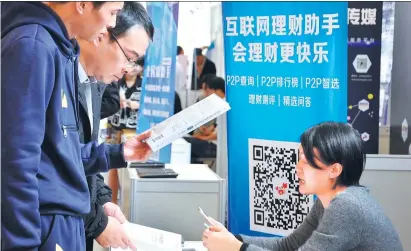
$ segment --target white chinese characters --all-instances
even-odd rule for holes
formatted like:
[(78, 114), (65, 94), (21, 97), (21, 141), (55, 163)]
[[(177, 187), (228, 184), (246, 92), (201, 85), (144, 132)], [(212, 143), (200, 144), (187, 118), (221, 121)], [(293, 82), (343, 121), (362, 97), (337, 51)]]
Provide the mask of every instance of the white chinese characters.
[(169, 65), (147, 65), (149, 66), (145, 66), (145, 70), (144, 73), (146, 77), (151, 78), (166, 79), (170, 77), (171, 70), (171, 66)]
[(238, 41), (233, 48), (232, 53), (234, 62), (258, 62), (281, 63), (288, 63), (292, 64), (297, 63), (313, 63), (320, 64), (329, 62), (328, 55), (328, 42), (321, 42), (310, 44), (306, 42), (300, 42), (296, 43), (292, 42), (276, 43), (278, 42), (270, 43), (250, 43), (246, 44)]
[(269, 94), (249, 94), (248, 97), (248, 103), (251, 105), (275, 106), (280, 107), (288, 107), (305, 108), (309, 108), (312, 106), (312, 102), (311, 97), (307, 96), (289, 96), (287, 95), (285, 96)]
[(340, 82), (340, 78), (330, 77), (301, 77), (289, 76), (249, 76), (227, 75), (226, 78), (226, 82), (227, 86), (232, 86), (255, 87), (262, 88), (266, 87), (271, 88), (303, 89), (320, 89), (337, 90), (341, 89)]
[[(340, 28), (340, 22), (338, 13), (327, 13), (319, 15), (313, 13), (302, 15), (303, 14), (263, 16), (230, 16), (225, 18), (225, 32), (226, 36), (266, 36), (270, 35), (281, 36), (292, 35), (296, 36), (309, 35), (319, 36), (322, 30), (324, 35), (332, 35), (334, 30)], [(358, 10), (354, 9), (349, 12), (349, 19), (354, 23), (365, 25), (370, 25), (375, 24), (376, 18), (376, 9), (364, 9)]]
[(348, 24), (353, 25), (376, 25), (377, 19), (377, 9), (375, 8), (360, 8), (362, 9), (356, 8), (349, 8), (348, 11)]
[(246, 49), (241, 42), (236, 42), (238, 43), (234, 46), (233, 51), (234, 61), (237, 62), (246, 62), (245, 58), (246, 56)]
[[(230, 16), (225, 18), (225, 32), (226, 36), (260, 37), (279, 36), (323, 36), (331, 36), (341, 27), (339, 13), (328, 13), (320, 14), (313, 13), (309, 14), (296, 14), (284, 15), (262, 16)], [(232, 49), (233, 61), (243, 63), (251, 62), (262, 63), (288, 63), (292, 64), (297, 63), (315, 63), (320, 64), (329, 62), (328, 57), (328, 42), (322, 41), (313, 42), (312, 39), (305, 41), (260, 41), (251, 41), (247, 39), (247, 42), (239, 41), (234, 41)], [(362, 23), (360, 22), (372, 23), (369, 18), (373, 16), (371, 9), (369, 11), (359, 12), (351, 17), (355, 22)], [(361, 19), (362, 16), (367, 17), (368, 21)], [(358, 21), (353, 19), (358, 16)], [(355, 13), (355, 10), (350, 11)]]

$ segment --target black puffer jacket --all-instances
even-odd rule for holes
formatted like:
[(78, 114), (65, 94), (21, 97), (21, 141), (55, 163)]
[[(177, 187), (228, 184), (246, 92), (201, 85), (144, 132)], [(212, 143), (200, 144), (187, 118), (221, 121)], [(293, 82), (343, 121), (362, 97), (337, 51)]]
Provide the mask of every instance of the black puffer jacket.
[[(92, 97), (92, 104), (93, 116), (92, 120), (93, 124), (93, 132), (91, 133), (90, 121), (87, 112), (87, 103), (85, 94), (84, 82), (79, 87), (79, 95), (80, 107), (79, 111), (80, 125), (79, 130), (80, 140), (83, 144), (92, 141), (98, 141), (98, 135), (100, 123), (100, 120), (111, 115), (120, 109), (120, 100), (118, 90), (116, 87), (110, 85), (106, 85), (102, 83), (96, 83), (90, 84)], [(90, 213), (84, 216), (84, 222), (85, 226), (87, 251), (92, 251), (93, 247), (93, 240), (99, 236), (103, 232), (106, 227), (108, 222), (108, 218), (105, 214), (102, 206), (107, 202), (111, 202), (112, 198), (111, 189), (105, 184), (103, 176), (99, 174), (87, 177), (91, 201), (91, 208)], [(120, 153), (112, 153), (116, 155)]]

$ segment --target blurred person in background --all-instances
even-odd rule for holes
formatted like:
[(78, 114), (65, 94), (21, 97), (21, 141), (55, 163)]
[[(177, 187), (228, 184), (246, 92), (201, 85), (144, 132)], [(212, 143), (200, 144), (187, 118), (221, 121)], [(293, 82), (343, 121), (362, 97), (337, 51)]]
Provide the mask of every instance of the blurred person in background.
[[(136, 134), (137, 124), (138, 120), (137, 119), (138, 112), (140, 105), (140, 101), (142, 86), (142, 78), (144, 71), (144, 58), (140, 58), (138, 62), (138, 66), (136, 71), (125, 74), (123, 78), (118, 81), (117, 86), (120, 98), (120, 109), (113, 115), (109, 118), (108, 122), (109, 126), (108, 131), (110, 142), (118, 144), (131, 137)], [(109, 171), (108, 182), (109, 186), (112, 190), (112, 203), (117, 204), (118, 193), (120, 185), (119, 182), (119, 175), (117, 170), (114, 169)]]
[(176, 53), (177, 56), (182, 55), (184, 55), (184, 51), (182, 47), (181, 46), (177, 46), (177, 55)]
[[(207, 123), (190, 133), (190, 135), (203, 136), (207, 136), (213, 133), (215, 129), (216, 125), (216, 119), (213, 119)], [(199, 96), (196, 101), (197, 102), (198, 102), (206, 97), (205, 94), (205, 82), (210, 78), (216, 76), (215, 74), (210, 74), (203, 76), (203, 77), (200, 81), (202, 87), (201, 92)]]
[[(136, 133), (138, 122), (138, 113), (140, 106), (140, 99), (141, 95), (144, 70), (145, 59), (141, 58), (137, 63), (138, 67), (136, 71), (128, 73), (117, 83), (120, 97), (120, 110), (109, 118), (109, 141), (113, 143), (119, 143), (135, 135)], [(112, 201), (114, 204), (118, 204), (118, 194), (120, 187), (120, 175), (118, 170), (114, 169), (109, 171), (109, 186), (112, 190)], [(177, 92), (175, 92), (174, 109), (174, 113), (179, 113), (182, 109), (181, 102)]]
[(196, 59), (195, 61), (195, 65), (193, 65), (191, 90), (200, 90), (202, 89), (202, 85), (201, 81), (204, 77), (205, 76), (211, 74), (216, 75), (216, 67), (214, 63), (204, 55), (203, 54), (203, 49), (201, 48), (196, 48), (195, 51), (195, 55)]
[(176, 96), (178, 96), (178, 99), (182, 106), (183, 107), (181, 108), (186, 107), (187, 85), (186, 86), (187, 80), (187, 76), (186, 72), (187, 68), (186, 65), (182, 65), (185, 63), (183, 62), (187, 63), (187, 61), (185, 61), (185, 57), (183, 48), (181, 46), (177, 46), (176, 70), (175, 77), (175, 86)]
[[(226, 129), (222, 128), (226, 125), (225, 119), (222, 117), (225, 115), (222, 115), (217, 118), (211, 122), (207, 123), (207, 124), (200, 127), (193, 135), (193, 137), (199, 139), (213, 142), (217, 144), (217, 139), (219, 120), (220, 120), (220, 125), (221, 130)], [(221, 78), (214, 75), (206, 75), (204, 79), (203, 86), (203, 97), (207, 97), (213, 94), (215, 94), (221, 98), (225, 99), (225, 81)]]

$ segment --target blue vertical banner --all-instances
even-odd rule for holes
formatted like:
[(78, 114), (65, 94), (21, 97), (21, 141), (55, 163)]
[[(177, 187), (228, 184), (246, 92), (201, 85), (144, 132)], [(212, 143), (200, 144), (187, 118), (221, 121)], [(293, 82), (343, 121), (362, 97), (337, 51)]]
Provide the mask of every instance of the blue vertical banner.
[(286, 236), (295, 230), (307, 216), (313, 204), (313, 195), (301, 195), (295, 169), (298, 159), (299, 137), (307, 128), (324, 121), (347, 121), (346, 107), (347, 103), (347, 2), (222, 2), (227, 93), (227, 99), (232, 108), (228, 113), (228, 156), (229, 164), (228, 185), (229, 191), (228, 228), (234, 233), (264, 236)]
[[(153, 41), (148, 48), (145, 60), (144, 75), (139, 108), (137, 134), (145, 131), (173, 115), (174, 111), (175, 85), (176, 52), (177, 44), (178, 12), (179, 7), (178, 2), (147, 2), (147, 10), (151, 18), (155, 28)], [(158, 152), (153, 154), (152, 160), (160, 161), (166, 163), (170, 163), (171, 153), (171, 145), (165, 147)]]

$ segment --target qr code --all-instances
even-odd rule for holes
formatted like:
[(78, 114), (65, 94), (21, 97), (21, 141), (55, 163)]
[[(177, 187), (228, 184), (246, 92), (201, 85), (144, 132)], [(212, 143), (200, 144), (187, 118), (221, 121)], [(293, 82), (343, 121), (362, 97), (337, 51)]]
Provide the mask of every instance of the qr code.
[(367, 58), (357, 58), (357, 69), (359, 69), (364, 70), (368, 68), (368, 62)]
[(282, 236), (286, 236), (293, 232), (303, 221), (309, 213), (314, 201), (313, 196), (302, 195), (299, 191), (298, 180), (296, 174), (296, 166), (298, 159), (298, 151), (299, 143), (289, 142), (273, 141), (254, 139), (249, 139), (249, 150), (250, 212), (250, 222), (251, 230)]

